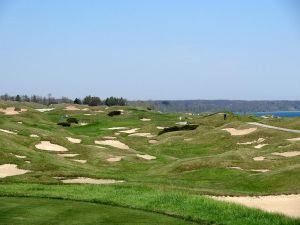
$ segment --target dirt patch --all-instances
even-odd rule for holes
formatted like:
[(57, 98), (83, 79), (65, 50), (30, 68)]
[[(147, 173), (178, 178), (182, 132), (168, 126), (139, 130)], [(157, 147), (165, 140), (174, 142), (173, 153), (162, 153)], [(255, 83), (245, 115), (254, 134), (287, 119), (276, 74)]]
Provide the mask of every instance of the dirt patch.
[(264, 138), (260, 138), (257, 140), (251, 141), (251, 142), (237, 143), (239, 145), (248, 145), (255, 144), (259, 144), (265, 141), (265, 139)]
[(256, 128), (240, 129), (240, 130), (233, 128), (224, 128), (226, 129), (221, 129), (228, 132), (233, 136), (240, 136), (249, 134), (257, 130), (257, 128)]
[(106, 179), (97, 179), (82, 177), (77, 177), (79, 178), (67, 179), (62, 180), (63, 183), (74, 184), (112, 184), (125, 182), (122, 180)]
[(63, 152), (68, 151), (68, 149), (62, 146), (55, 144), (53, 144), (49, 141), (41, 141), (40, 144), (35, 145), (36, 148), (40, 150), (50, 151), (59, 152)]
[(110, 146), (121, 149), (128, 150), (129, 148), (130, 147), (125, 144), (117, 140), (103, 140), (101, 141), (95, 141), (95, 144)]
[(139, 120), (146, 122), (148, 121), (151, 121), (151, 119), (147, 118), (143, 118)]
[(136, 154), (137, 157), (147, 160), (153, 160), (157, 158), (154, 156), (152, 156), (147, 154), (141, 155), (143, 154)]
[(133, 134), (128, 135), (131, 136), (144, 137), (151, 138), (156, 136), (154, 135), (153, 135), (150, 133), (135, 133)]
[(87, 163), (87, 160), (85, 160), (73, 159), (73, 161), (84, 164)]
[(148, 142), (151, 144), (155, 144), (159, 142), (156, 140), (149, 140)]
[(48, 112), (53, 110), (56, 108), (44, 108), (42, 109), (36, 109), (36, 111), (43, 112)]
[(75, 157), (79, 155), (80, 154), (57, 154), (58, 156), (65, 157), (69, 157), (67, 158), (71, 157)]
[(211, 197), (214, 199), (229, 202), (240, 204), (249, 207), (258, 208), (268, 212), (279, 213), (281, 213), (291, 217), (300, 218), (300, 195), (279, 195), (277, 196), (269, 196), (247, 197)]
[(122, 160), (122, 156), (115, 156), (117, 157), (113, 157), (106, 159), (106, 161), (111, 162), (118, 162)]
[(22, 112), (26, 112), (28, 110), (26, 109), (22, 109), (18, 110), (17, 111), (15, 107), (9, 107), (5, 109), (0, 109), (0, 112), (4, 113), (6, 115), (16, 115)]
[(254, 147), (254, 148), (259, 149), (264, 147), (268, 145), (269, 144), (259, 144), (255, 146)]
[(261, 156), (259, 157), (254, 157), (253, 160), (256, 161), (261, 161), (265, 160), (265, 157)]
[(281, 152), (283, 153), (275, 152), (271, 154), (273, 155), (287, 157), (292, 157), (299, 156), (300, 155), (300, 151), (292, 151), (288, 152)]
[(81, 110), (81, 109), (75, 106), (69, 106), (65, 107), (65, 110), (68, 111), (77, 111)]
[(133, 128), (133, 129), (122, 131), (120, 131), (121, 133), (132, 134), (137, 132), (140, 128)]
[(289, 141), (295, 142), (296, 141), (300, 141), (300, 137), (296, 138), (286, 139)]
[(66, 137), (66, 138), (69, 142), (78, 144), (81, 143), (81, 139), (78, 139), (70, 137)]
[(0, 165), (0, 178), (4, 178), (9, 176), (13, 176), (25, 174), (25, 173), (29, 172), (29, 170), (19, 169), (18, 170), (17, 165), (13, 164), (2, 164), (4, 165)]
[(0, 129), (0, 131), (5, 133), (12, 134), (16, 135), (18, 133), (15, 132), (3, 129)]

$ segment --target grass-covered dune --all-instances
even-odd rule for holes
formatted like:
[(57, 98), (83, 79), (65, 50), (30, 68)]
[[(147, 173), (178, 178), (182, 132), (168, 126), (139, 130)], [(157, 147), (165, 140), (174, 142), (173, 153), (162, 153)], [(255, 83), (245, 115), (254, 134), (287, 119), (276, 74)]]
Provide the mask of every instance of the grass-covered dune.
[[(300, 156), (284, 157), (279, 154), (299, 151), (300, 141), (289, 141), (300, 136), (296, 134), (249, 125), (248, 122), (256, 122), (296, 129), (299, 129), (300, 118), (286, 119), (263, 118), (250, 116), (239, 116), (228, 113), (228, 119), (224, 121), (222, 113), (196, 115), (179, 113), (162, 113), (134, 107), (92, 107), (77, 105), (72, 106), (63, 104), (46, 107), (38, 104), (11, 102), (0, 102), (0, 148), (0, 194), (3, 204), (0, 208), (0, 223), (7, 224), (48, 224), (72, 224), (70, 218), (77, 218), (79, 213), (88, 212), (88, 216), (83, 216), (79, 224), (96, 224), (92, 221), (100, 221), (104, 224), (121, 224), (126, 221), (130, 224), (142, 224), (151, 221), (156, 224), (300, 224), (299, 220), (223, 202), (216, 201), (202, 195), (232, 195), (236, 196), (294, 194), (300, 193)], [(112, 182), (112, 184), (65, 184), (64, 182), (76, 178), (94, 179), (99, 182)], [(170, 132), (160, 132), (168, 127), (185, 126), (185, 124), (197, 124), (197, 128), (193, 130), (181, 130)], [(50, 144), (50, 149), (58, 146), (66, 150), (60, 152), (38, 148), (45, 143)], [(65, 122), (69, 118), (76, 118), (79, 123), (72, 123), (70, 127), (59, 126), (58, 122)], [(121, 110), (120, 115), (108, 116), (108, 112)], [(4, 110), (12, 106), (17, 113), (9, 113)], [(70, 210), (68, 205), (76, 202), (76, 209)], [(247, 134), (233, 135), (229, 132), (248, 132)], [(106, 211), (109, 217), (97, 213), (97, 211)], [(112, 218), (114, 214), (122, 215), (119, 220)], [(60, 208), (53, 207), (61, 201)], [(44, 215), (43, 220), (34, 215)], [(7, 170), (1, 172), (1, 165)], [(143, 213), (144, 221), (138, 214)], [(15, 215), (25, 219), (20, 221)], [(45, 208), (38, 210), (40, 204)], [(23, 174), (6, 174), (18, 172)]]

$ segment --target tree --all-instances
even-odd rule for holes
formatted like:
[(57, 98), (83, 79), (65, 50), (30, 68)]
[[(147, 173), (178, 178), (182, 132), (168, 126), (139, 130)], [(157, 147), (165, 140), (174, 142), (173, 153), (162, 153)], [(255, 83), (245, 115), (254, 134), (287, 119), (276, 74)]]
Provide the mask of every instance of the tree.
[(15, 101), (16, 101), (20, 102), (21, 100), (21, 99), (20, 95), (17, 95), (15, 99)]
[(79, 98), (75, 98), (74, 103), (75, 104), (82, 104), (82, 102)]
[(119, 106), (123, 106), (127, 104), (127, 100), (121, 97), (122, 98), (110, 97), (108, 98), (106, 98), (105, 103), (105, 105), (109, 106), (113, 106), (117, 105)]
[(83, 104), (85, 104), (91, 106), (97, 106), (102, 104), (100, 103), (102, 103), (100, 98), (95, 96), (93, 96), (93, 97), (89, 95), (90, 96), (86, 96), (83, 100)]

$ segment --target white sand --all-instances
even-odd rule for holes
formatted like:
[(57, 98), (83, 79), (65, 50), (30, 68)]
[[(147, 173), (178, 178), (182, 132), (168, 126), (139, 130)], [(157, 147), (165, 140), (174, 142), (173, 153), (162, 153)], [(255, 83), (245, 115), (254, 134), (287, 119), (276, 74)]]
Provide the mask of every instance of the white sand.
[(262, 209), (263, 210), (268, 212), (281, 213), (291, 217), (295, 217), (300, 218), (300, 195), (280, 195), (276, 196), (270, 196), (248, 197), (211, 197), (217, 200), (225, 201), (230, 202), (241, 204), (245, 206)]
[(227, 167), (227, 168), (231, 169), (244, 170), (240, 167), (237, 167), (233, 166), (234, 167)]
[(107, 137), (103, 137), (103, 139), (113, 140), (117, 138), (116, 137), (110, 136), (105, 136)]
[(126, 130), (130, 128), (124, 127), (110, 127), (112, 128), (108, 128), (106, 129), (113, 130)]
[(271, 154), (273, 155), (287, 157), (292, 157), (299, 156), (300, 155), (300, 151), (292, 151), (288, 152), (281, 152), (283, 153), (275, 152)]
[(15, 132), (3, 129), (0, 129), (0, 131), (5, 133), (12, 134), (16, 135), (18, 133)]
[(42, 112), (48, 112), (53, 110), (56, 108), (44, 108), (42, 109), (36, 109), (37, 111)]
[(88, 123), (82, 122), (78, 124), (82, 126), (88, 125)]
[(148, 121), (151, 121), (151, 119), (147, 118), (143, 118), (139, 120), (146, 122)]
[(221, 129), (228, 132), (233, 136), (237, 136), (246, 135), (251, 133), (257, 130), (257, 128), (253, 128), (243, 129), (239, 130), (234, 128), (224, 128), (226, 129)]
[(122, 157), (120, 156), (115, 156), (117, 157), (113, 157), (106, 159), (108, 162), (118, 162), (122, 160)]
[(259, 149), (264, 147), (268, 145), (269, 144), (259, 144), (255, 146), (254, 147), (254, 148)]
[(288, 141), (292, 141), (292, 142), (296, 141), (300, 141), (300, 137), (296, 138), (287, 139)]
[(104, 145), (110, 146), (121, 149), (128, 150), (129, 148), (130, 147), (125, 144), (117, 140), (103, 140), (101, 141), (95, 141), (95, 144)]
[(151, 144), (155, 144), (159, 142), (156, 140), (149, 140), (148, 142)]
[(19, 124), (23, 124), (23, 122), (19, 121), (20, 122), (16, 122)]
[(75, 106), (68, 106), (64, 108), (66, 109), (64, 110), (71, 111), (78, 111), (81, 109)]
[(266, 158), (262, 156), (258, 157), (254, 157), (253, 160), (256, 161), (262, 161)]
[(258, 172), (262, 172), (263, 173), (271, 171), (268, 169), (252, 169), (249, 171)]
[(152, 156), (147, 154), (141, 155), (143, 154), (136, 154), (137, 157), (147, 160), (153, 160), (157, 158), (154, 156)]
[(156, 128), (160, 130), (162, 130), (168, 127), (157, 126)]
[(31, 134), (30, 137), (36, 138), (40, 137), (39, 136), (35, 134)]
[(189, 123), (186, 121), (182, 122), (176, 122), (176, 125), (187, 125)]
[(0, 109), (0, 112), (4, 113), (6, 115), (16, 115), (22, 112), (26, 112), (28, 110), (26, 109), (21, 109), (20, 111), (16, 111), (15, 108), (16, 107), (9, 107), (5, 109)]
[(62, 180), (63, 183), (76, 184), (112, 184), (125, 182), (121, 180), (105, 179), (97, 179), (82, 177), (77, 177), (79, 178), (68, 179)]
[(97, 114), (83, 114), (86, 116), (90, 116), (95, 115)]
[(29, 172), (29, 170), (19, 169), (18, 170), (17, 165), (13, 164), (2, 164), (4, 165), (0, 165), (0, 178), (4, 178), (9, 176), (13, 176), (25, 174), (25, 173)]
[(82, 111), (89, 111), (89, 108), (83, 108)]
[(42, 150), (50, 151), (59, 152), (63, 152), (68, 151), (68, 149), (62, 146), (55, 144), (53, 144), (49, 141), (41, 141), (40, 144), (35, 145), (36, 148)]
[(263, 138), (258, 138), (260, 139), (248, 142), (240, 143), (236, 143), (239, 145), (248, 145), (255, 144), (255, 143), (259, 144), (265, 141), (265, 139)]
[(58, 156), (65, 157), (69, 157), (67, 158), (71, 157), (75, 157), (79, 155), (80, 154), (57, 154)]
[(121, 131), (120, 132), (128, 134), (132, 134), (138, 131), (140, 128), (133, 128), (133, 129)]
[(17, 155), (13, 155), (17, 158), (25, 159), (26, 157), (27, 156)]
[(87, 163), (87, 160), (85, 160), (73, 159), (73, 161), (84, 164)]
[(185, 138), (184, 141), (192, 141), (194, 139), (192, 138)]
[(151, 138), (156, 136), (154, 135), (153, 135), (150, 133), (135, 133), (133, 134), (128, 135), (131, 136), (144, 137)]
[(78, 144), (81, 143), (81, 139), (78, 139), (70, 137), (66, 137), (66, 138), (69, 142)]

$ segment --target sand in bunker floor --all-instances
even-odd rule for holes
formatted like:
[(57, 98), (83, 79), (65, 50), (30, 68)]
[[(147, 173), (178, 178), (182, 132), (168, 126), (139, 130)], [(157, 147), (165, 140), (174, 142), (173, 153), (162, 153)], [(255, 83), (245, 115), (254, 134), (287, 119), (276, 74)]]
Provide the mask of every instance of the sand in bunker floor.
[(29, 170), (19, 169), (18, 170), (17, 165), (13, 164), (2, 164), (4, 165), (0, 165), (0, 178), (4, 178), (9, 176), (13, 176), (25, 174), (25, 173), (29, 172)]
[(48, 151), (61, 152), (68, 151), (68, 149), (62, 146), (55, 144), (53, 144), (49, 141), (41, 141), (40, 144), (35, 145), (36, 148), (42, 150)]
[(300, 218), (300, 195), (280, 195), (276, 196), (271, 196), (249, 197), (211, 197), (217, 200), (225, 201), (230, 202), (241, 204), (248, 207), (258, 208), (268, 212), (272, 212), (281, 213), (286, 215), (292, 217)]
[(66, 179), (62, 180), (63, 183), (76, 184), (107, 184), (122, 183), (125, 181), (121, 180), (105, 179), (97, 179), (82, 177), (77, 177), (79, 178)]
[(226, 129), (221, 129), (228, 132), (233, 136), (237, 136), (246, 135), (251, 133), (257, 130), (257, 128), (256, 128), (240, 129), (240, 130), (233, 128), (224, 128)]
[(129, 148), (130, 147), (125, 144), (117, 140), (103, 140), (101, 141), (95, 141), (95, 144), (104, 145), (110, 146), (121, 149), (128, 150)]

